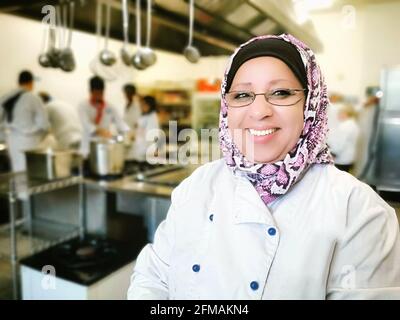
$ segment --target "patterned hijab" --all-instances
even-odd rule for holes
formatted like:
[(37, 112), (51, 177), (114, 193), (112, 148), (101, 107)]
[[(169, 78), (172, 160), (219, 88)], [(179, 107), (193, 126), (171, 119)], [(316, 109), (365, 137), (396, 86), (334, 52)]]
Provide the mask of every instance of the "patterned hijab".
[[(231, 57), (221, 88), (222, 97), (221, 102), (219, 130), (220, 146), (228, 167), (236, 174), (244, 175), (253, 185), (263, 201), (267, 205), (288, 192), (293, 185), (300, 180), (312, 164), (328, 164), (333, 162), (330, 152), (325, 142), (327, 131), (327, 115), (326, 110), (328, 103), (327, 92), (325, 82), (312, 50), (303, 43), (291, 35), (285, 34), (278, 36), (258, 36), (239, 46)], [(296, 145), (282, 160), (274, 163), (254, 163), (248, 160), (239, 150), (233, 141), (229, 131), (227, 117), (229, 109), (225, 100), (225, 93), (228, 75), (231, 68), (233, 59), (242, 48), (251, 42), (270, 38), (290, 42), (299, 52), (307, 73), (307, 95), (304, 110), (304, 123), (302, 132)]]

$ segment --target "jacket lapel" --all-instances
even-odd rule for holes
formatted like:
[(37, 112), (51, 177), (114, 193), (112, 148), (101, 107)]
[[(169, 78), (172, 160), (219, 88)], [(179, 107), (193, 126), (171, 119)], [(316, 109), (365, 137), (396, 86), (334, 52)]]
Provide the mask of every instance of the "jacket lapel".
[(253, 186), (246, 178), (238, 176), (234, 177), (236, 185), (234, 199), (234, 220), (236, 224), (241, 223), (257, 223), (269, 225), (275, 225), (275, 223), (270, 210), (268, 208), (264, 203), (257, 192)]

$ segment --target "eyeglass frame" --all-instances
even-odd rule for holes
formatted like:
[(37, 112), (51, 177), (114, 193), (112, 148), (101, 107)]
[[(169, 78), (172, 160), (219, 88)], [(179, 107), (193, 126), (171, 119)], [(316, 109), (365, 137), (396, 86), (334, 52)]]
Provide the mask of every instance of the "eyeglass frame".
[(252, 91), (244, 91), (246, 90), (238, 91), (231, 91), (224, 94), (225, 102), (226, 100), (226, 95), (228, 94), (237, 92), (238, 93), (252, 93), (253, 98), (251, 102), (247, 104), (240, 106), (229, 106), (229, 104), (228, 103), (228, 107), (235, 108), (240, 108), (248, 106), (252, 104), (255, 100), (258, 95), (263, 95), (265, 99), (265, 101), (273, 105), (283, 107), (292, 106), (298, 103), (302, 98), (301, 96), (295, 103), (294, 103), (286, 105), (280, 105), (273, 103), (272, 103), (268, 100), (271, 95), (267, 96), (268, 93), (275, 92), (279, 90), (287, 90), (291, 92), (306, 92), (309, 90), (305, 89), (300, 89), (282, 88), (278, 88), (271, 91), (263, 93), (255, 93)]

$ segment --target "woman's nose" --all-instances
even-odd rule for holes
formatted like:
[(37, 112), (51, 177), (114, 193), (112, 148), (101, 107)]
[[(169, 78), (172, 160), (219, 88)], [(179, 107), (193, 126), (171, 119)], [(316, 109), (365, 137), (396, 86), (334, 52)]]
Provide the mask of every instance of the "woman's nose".
[(254, 119), (257, 120), (263, 119), (263, 118), (272, 116), (273, 112), (273, 107), (270, 103), (266, 101), (265, 97), (262, 95), (256, 95), (255, 99), (248, 110), (249, 110), (249, 116)]

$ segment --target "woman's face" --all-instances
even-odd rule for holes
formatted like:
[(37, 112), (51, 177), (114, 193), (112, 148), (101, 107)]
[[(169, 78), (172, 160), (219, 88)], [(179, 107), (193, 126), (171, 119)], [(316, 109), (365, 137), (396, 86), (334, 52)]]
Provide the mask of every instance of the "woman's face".
[[(228, 125), (230, 133), (239, 149), (249, 161), (261, 163), (272, 163), (283, 159), (290, 150), (296, 145), (303, 128), (303, 110), (305, 102), (305, 94), (301, 91), (298, 95), (300, 101), (290, 106), (278, 106), (270, 104), (262, 95), (257, 95), (253, 103), (247, 106), (238, 108), (228, 107)], [(263, 93), (278, 89), (302, 89), (301, 84), (287, 65), (279, 59), (272, 57), (258, 57), (245, 62), (238, 70), (233, 80), (230, 91), (251, 91), (255, 93)]]

